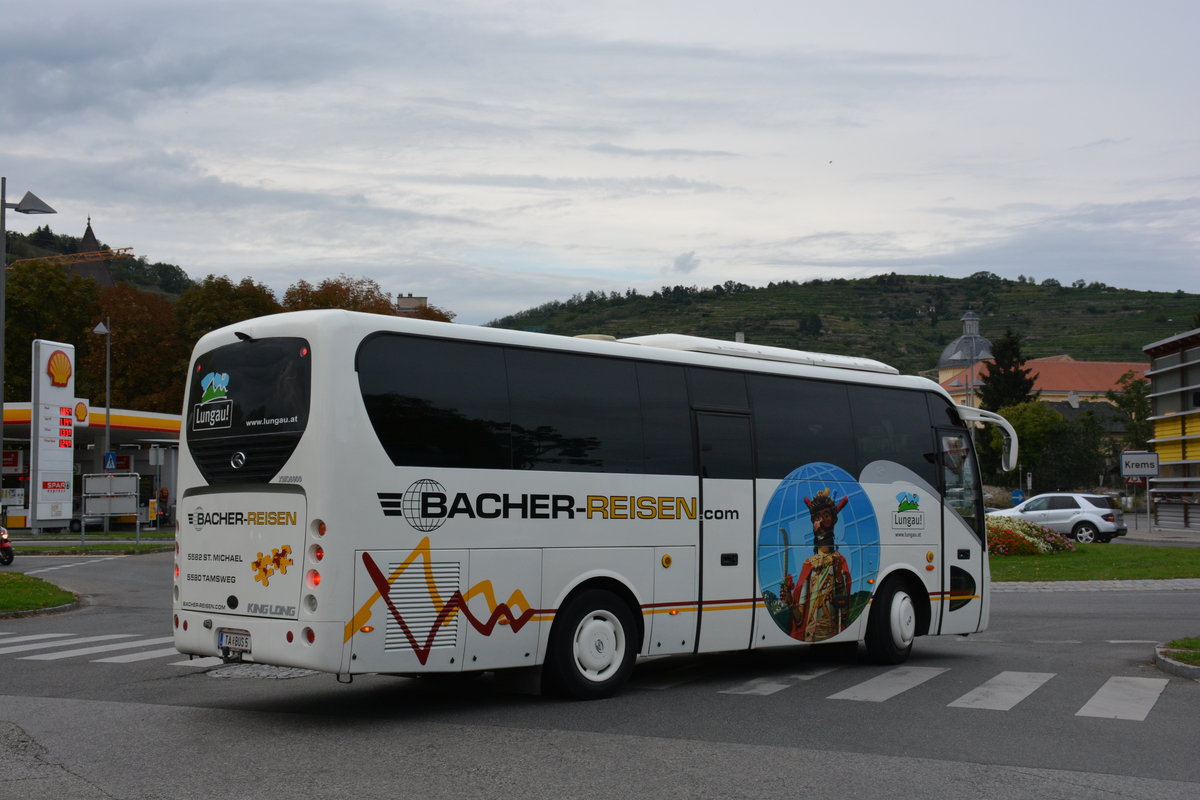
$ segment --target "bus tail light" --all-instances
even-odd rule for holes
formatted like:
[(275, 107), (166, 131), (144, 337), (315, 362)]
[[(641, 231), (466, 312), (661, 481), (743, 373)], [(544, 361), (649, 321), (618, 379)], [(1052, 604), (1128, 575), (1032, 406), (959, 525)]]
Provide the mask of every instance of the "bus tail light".
[(310, 569), (306, 574), (306, 584), (311, 588), (317, 588), (321, 582), (321, 575), (319, 571), (315, 569)]
[(313, 629), (307, 627), (302, 630), (302, 638), (304, 642), (310, 645), (315, 644), (315, 633)]
[(318, 544), (313, 544), (310, 548), (310, 558), (317, 563), (324, 559), (325, 552), (322, 546)]

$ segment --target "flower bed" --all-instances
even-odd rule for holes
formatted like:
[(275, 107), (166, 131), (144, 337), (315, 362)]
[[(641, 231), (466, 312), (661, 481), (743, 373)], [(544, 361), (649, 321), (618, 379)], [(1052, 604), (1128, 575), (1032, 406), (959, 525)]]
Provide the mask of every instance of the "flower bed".
[(986, 522), (989, 554), (994, 556), (1017, 555), (1034, 555), (1058, 552), (1072, 552), (1076, 550), (1074, 543), (1066, 537), (1049, 529), (1024, 520), (1006, 517), (989, 517)]

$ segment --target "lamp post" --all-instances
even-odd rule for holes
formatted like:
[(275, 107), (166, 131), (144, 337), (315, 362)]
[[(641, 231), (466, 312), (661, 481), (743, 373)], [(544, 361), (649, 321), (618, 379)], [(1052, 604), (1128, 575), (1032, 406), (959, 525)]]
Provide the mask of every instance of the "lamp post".
[[(0, 459), (4, 450), (4, 429), (3, 425), (4, 407), (4, 390), (6, 350), (6, 322), (7, 242), (6, 213), (9, 208), (23, 214), (54, 214), (55, 210), (28, 191), (19, 202), (10, 204), (7, 200), (6, 177), (0, 177)], [(7, 524), (7, 513), (0, 499), (0, 526)]]
[(105, 422), (104, 453), (106, 457), (110, 449), (111, 439), (111, 421), (110, 417), (111, 411), (111, 337), (110, 318), (106, 317), (105, 321), (101, 322), (93, 329), (93, 333), (105, 336), (105, 395), (106, 399)]
[[(102, 458), (102, 465), (103, 471), (107, 472), (105, 463), (111, 446), (111, 338), (110, 318), (106, 317), (105, 321), (101, 322), (93, 329), (93, 333), (105, 336), (105, 424), (104, 447)], [(109, 516), (105, 514), (105, 533), (109, 533)]]

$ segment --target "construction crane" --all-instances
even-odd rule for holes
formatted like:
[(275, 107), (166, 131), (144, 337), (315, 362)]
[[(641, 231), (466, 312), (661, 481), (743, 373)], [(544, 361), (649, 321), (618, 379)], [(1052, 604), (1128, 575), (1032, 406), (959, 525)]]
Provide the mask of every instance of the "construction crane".
[(8, 265), (10, 269), (20, 264), (36, 262), (44, 262), (61, 265), (99, 261), (106, 261), (121, 258), (133, 258), (132, 247), (125, 247), (112, 250), (99, 250), (80, 253), (22, 259), (12, 262)]

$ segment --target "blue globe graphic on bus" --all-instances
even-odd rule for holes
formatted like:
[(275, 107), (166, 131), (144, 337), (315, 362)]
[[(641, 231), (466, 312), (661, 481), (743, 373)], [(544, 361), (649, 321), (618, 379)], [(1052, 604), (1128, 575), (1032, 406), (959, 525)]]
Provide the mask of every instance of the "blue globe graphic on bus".
[(439, 482), (429, 479), (422, 479), (411, 484), (402, 496), (401, 505), (404, 518), (417, 530), (423, 532), (432, 532), (441, 526), (445, 520), (445, 516), (433, 517), (423, 516), (424, 506), (422, 498), (425, 493), (434, 493), (445, 494), (445, 489)]
[(760, 592), (767, 610), (778, 626), (791, 637), (803, 641), (822, 641), (838, 635), (858, 619), (870, 600), (872, 583), (879, 571), (879, 528), (874, 509), (862, 485), (847, 471), (830, 463), (814, 462), (793, 470), (776, 488), (766, 506), (758, 533), (757, 552)]

